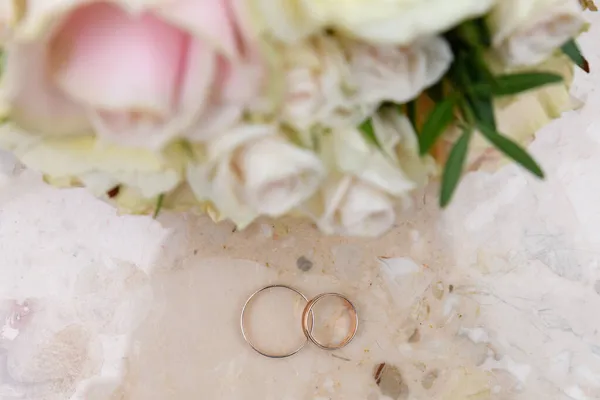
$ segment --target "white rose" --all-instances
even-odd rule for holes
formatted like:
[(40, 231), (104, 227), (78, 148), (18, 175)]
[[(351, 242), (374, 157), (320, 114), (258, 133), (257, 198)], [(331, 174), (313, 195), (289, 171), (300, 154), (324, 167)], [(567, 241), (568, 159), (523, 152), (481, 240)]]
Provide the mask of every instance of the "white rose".
[(432, 171), (432, 161), (428, 158), (421, 159), (418, 154), (418, 145), (416, 141), (416, 135), (406, 117), (395, 110), (374, 116), (373, 126), (380, 148), (366, 140), (362, 133), (355, 128), (334, 131), (330, 136), (324, 139), (322, 144), (323, 158), (333, 164), (330, 168), (334, 168), (345, 174), (352, 175), (369, 184), (395, 197), (403, 198), (414, 189), (425, 184)]
[(465, 20), (485, 14), (497, 0), (344, 0), (296, 0), (304, 13), (310, 16), (303, 19), (315, 20), (321, 25), (339, 29), (350, 35), (372, 43), (383, 43), (407, 45), (421, 37), (431, 36), (447, 30)]
[(383, 192), (351, 176), (344, 176), (339, 179), (331, 179), (324, 187), (316, 198), (312, 200), (305, 210), (316, 222), (320, 230), (327, 234), (335, 234), (347, 236), (376, 237), (388, 231), (393, 225), (395, 221), (394, 203), (390, 197)]
[(330, 37), (319, 37), (306, 41), (300, 46), (289, 46), (284, 53), (286, 80), (286, 86), (284, 99), (281, 112), (283, 122), (290, 126), (302, 134), (306, 134), (312, 128), (316, 126), (330, 128), (334, 127), (355, 126), (374, 110), (374, 106), (370, 105), (365, 102), (359, 103), (353, 98), (355, 92), (349, 83), (351, 79), (346, 59), (342, 48), (338, 40)]
[(362, 102), (373, 104), (378, 104), (384, 101), (392, 101), (398, 103), (405, 103), (415, 98), (425, 89), (438, 82), (448, 69), (453, 59), (453, 55), (449, 45), (443, 38), (436, 37), (419, 40), (407, 47), (401, 47), (389, 45), (381, 45), (377, 46), (356, 42), (349, 44), (350, 66), (353, 82), (358, 88), (357, 98)]
[(314, 18), (302, 3), (302, 0), (249, 0), (251, 5), (250, 10), (255, 24), (255, 28), (261, 32), (265, 32), (280, 40), (289, 43), (298, 41), (309, 36), (318, 31), (323, 27), (320, 21)]
[(578, 0), (503, 0), (498, 2), (488, 17), (488, 21), (493, 37), (493, 45), (504, 62), (508, 65), (535, 65), (545, 60), (558, 48), (581, 31), (585, 24), (582, 8)]
[(96, 196), (104, 196), (115, 187), (123, 185), (139, 192), (141, 197), (151, 199), (176, 187), (182, 179), (182, 170), (181, 161), (184, 157), (179, 153), (164, 157), (148, 150), (119, 147), (111, 144), (101, 143), (96, 138), (85, 136), (80, 137), (44, 138), (24, 133), (7, 124), (0, 128), (0, 147), (12, 152), (28, 167), (45, 175), (47, 181), (61, 185), (71, 184), (75, 181), (82, 183)]
[(430, 155), (420, 156), (419, 151), (419, 147), (417, 134), (408, 118), (404, 115), (399, 113), (394, 107), (388, 107), (382, 109), (372, 117), (372, 122), (375, 135), (383, 151), (389, 159), (394, 160), (399, 167), (409, 179), (413, 181), (417, 187), (421, 187), (425, 185), (429, 182), (429, 178), (438, 172), (438, 168), (433, 158)]
[(311, 152), (295, 146), (279, 135), (275, 127), (262, 125), (239, 127), (209, 143), (207, 151), (208, 162), (188, 166), (188, 177), (189, 183), (199, 201), (209, 200), (213, 203), (223, 217), (229, 218), (241, 228), (246, 226), (261, 214), (277, 217), (288, 212), (311, 196), (318, 188), (325, 174), (322, 164), (316, 155)]
[[(184, 182), (169, 192), (164, 194), (160, 204), (160, 211), (191, 212), (200, 215), (208, 215), (213, 221), (218, 222), (223, 219), (211, 203), (206, 201), (202, 202), (198, 201), (187, 182)], [(111, 197), (104, 199), (115, 207), (120, 214), (130, 214), (153, 215), (157, 210), (158, 204), (158, 197), (150, 198), (145, 198), (137, 189), (127, 186), (120, 186), (117, 194)]]

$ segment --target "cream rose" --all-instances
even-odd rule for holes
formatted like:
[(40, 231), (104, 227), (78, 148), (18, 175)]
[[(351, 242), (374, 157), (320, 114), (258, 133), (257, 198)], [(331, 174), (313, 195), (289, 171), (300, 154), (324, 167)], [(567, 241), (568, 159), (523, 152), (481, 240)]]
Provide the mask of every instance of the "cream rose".
[(374, 116), (373, 125), (378, 142), (381, 148), (371, 143), (356, 129), (339, 130), (332, 133), (329, 138), (323, 141), (323, 157), (331, 164), (330, 169), (334, 168), (345, 174), (352, 175), (394, 197), (403, 198), (413, 190), (423, 185), (432, 171), (432, 161), (428, 158), (421, 159), (418, 155), (418, 146), (415, 133), (407, 119), (395, 110)]
[(321, 0), (252, 0), (262, 5), (262, 27), (278, 38), (286, 41), (297, 40), (327, 27), (337, 29), (349, 35), (371, 43), (381, 43), (406, 45), (421, 37), (431, 36), (444, 31), (467, 19), (485, 14), (497, 0)]
[(67, 137), (43, 138), (22, 132), (7, 124), (0, 128), (0, 147), (12, 151), (24, 165), (43, 174), (48, 182), (60, 186), (84, 185), (96, 196), (105, 197), (117, 187), (122, 186), (138, 192), (141, 197), (155, 202), (156, 197), (175, 188), (183, 178), (183, 166), (184, 154), (175, 152), (162, 157), (148, 150), (124, 148), (100, 142), (92, 136), (78, 137)]
[(124, 214), (153, 215), (158, 211), (192, 212), (198, 215), (208, 215), (213, 221), (218, 222), (222, 219), (214, 207), (211, 202), (201, 202), (197, 200), (187, 182), (182, 182), (175, 188), (169, 192), (164, 193), (160, 201), (160, 210), (159, 207), (159, 200), (157, 197), (151, 198), (145, 198), (138, 189), (132, 187), (120, 185), (118, 192), (114, 191), (112, 196), (104, 196), (103, 199), (109, 202), (116, 208), (119, 213)]
[(493, 37), (493, 45), (502, 59), (507, 65), (516, 66), (525, 66), (538, 64), (552, 55), (554, 51), (579, 33), (584, 26), (583, 10), (578, 0), (503, 0), (498, 2), (489, 15), (488, 21)]
[(321, 22), (314, 18), (302, 0), (247, 0), (250, 2), (252, 14), (256, 26), (261, 32), (269, 34), (278, 39), (288, 43), (297, 42), (319, 31), (322, 27)]
[(242, 228), (246, 226), (259, 215), (278, 217), (288, 212), (311, 196), (318, 188), (325, 174), (325, 170), (317, 156), (311, 152), (295, 146), (278, 134), (277, 128), (265, 125), (250, 125), (239, 127), (208, 144), (206, 162), (189, 165), (188, 170), (188, 180), (191, 187), (199, 201), (211, 201), (224, 218), (228, 218)]
[(417, 134), (408, 118), (404, 115), (399, 113), (394, 107), (388, 107), (382, 109), (373, 116), (372, 120), (375, 136), (382, 150), (389, 160), (393, 160), (395, 163), (411, 181), (415, 183), (416, 187), (423, 187), (428, 183), (430, 178), (438, 173), (438, 168), (433, 158), (429, 155), (419, 156), (419, 147)]
[(262, 86), (262, 64), (242, 7), (245, 3), (235, 0), (144, 0), (133, 2), (125, 1), (60, 0), (56, 1), (28, 1), (22, 18), (7, 44), (3, 96), (10, 103), (12, 120), (25, 130), (39, 134), (62, 135), (87, 135), (95, 133), (121, 145), (160, 148), (176, 136), (188, 136), (200, 140), (216, 134), (215, 130), (235, 124)]
[(342, 45), (337, 39), (328, 37), (318, 37), (304, 42), (300, 45), (287, 47), (284, 53), (286, 81), (285, 95), (283, 101), (281, 112), (281, 118), (284, 123), (298, 131), (303, 137), (314, 127), (329, 128), (355, 126), (375, 110), (375, 103), (358, 102), (356, 96), (356, 89), (353, 85), (351, 75)]
[(348, 43), (349, 63), (352, 84), (357, 88), (356, 98), (358, 102), (370, 104), (379, 104), (385, 101), (392, 101), (398, 103), (404, 103), (415, 98), (425, 89), (438, 82), (447, 71), (453, 59), (453, 55), (449, 45), (442, 37), (432, 37), (418, 40), (409, 46), (403, 47), (388, 45), (382, 45), (376, 46), (358, 42)]
[(327, 234), (331, 234), (366, 237), (374, 237), (382, 235), (393, 226), (396, 216), (392, 199), (382, 191), (351, 176), (345, 176), (328, 181), (317, 197), (310, 202), (312, 207), (307, 213), (313, 217), (321, 231)]
[(430, 176), (437, 171), (432, 157), (419, 157), (417, 137), (408, 119), (398, 112), (396, 108), (384, 108), (373, 116), (372, 121), (376, 144), (369, 140), (355, 128), (338, 129), (322, 137), (319, 143), (320, 155), (329, 172), (329, 176), (318, 193), (300, 206), (299, 210), (315, 221), (324, 233), (356, 236), (377, 236), (382, 234), (393, 226), (395, 219), (394, 207), (409, 199), (409, 195), (413, 190), (426, 184)]

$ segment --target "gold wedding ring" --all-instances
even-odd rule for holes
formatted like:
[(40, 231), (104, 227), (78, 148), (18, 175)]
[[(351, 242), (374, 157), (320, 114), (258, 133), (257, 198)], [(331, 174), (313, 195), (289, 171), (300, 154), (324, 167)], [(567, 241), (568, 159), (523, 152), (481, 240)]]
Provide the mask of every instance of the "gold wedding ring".
[[(265, 357), (276, 359), (280, 359), (289, 357), (297, 353), (305, 346), (308, 341), (308, 337), (304, 340), (302, 344), (298, 347), (288, 352), (289, 353), (275, 354), (266, 352), (257, 347), (250, 338), (246, 330), (244, 317), (249, 305), (256, 296), (267, 290), (275, 288), (280, 288), (292, 291), (301, 297), (308, 305), (308, 298), (298, 290), (286, 285), (269, 285), (258, 290), (249, 297), (243, 306), (240, 319), (241, 330), (244, 339), (253, 350)], [(314, 316), (313, 314), (311, 324), (314, 324)], [(307, 315), (307, 327), (308, 325), (308, 317)], [(311, 330), (312, 327), (308, 329)]]
[[(286, 285), (269, 285), (258, 290), (249, 297), (243, 306), (240, 319), (240, 324), (243, 338), (253, 350), (265, 357), (279, 359), (289, 357), (301, 351), (309, 340), (314, 344), (321, 349), (331, 351), (340, 349), (348, 345), (354, 338), (357, 332), (359, 323), (357, 310), (353, 303), (346, 297), (337, 293), (324, 293), (317, 296), (310, 300), (302, 293), (296, 289)], [(301, 327), (306, 339), (303, 343), (296, 348), (286, 353), (276, 354), (270, 353), (260, 349), (253, 342), (249, 336), (245, 324), (245, 315), (249, 305), (256, 296), (265, 291), (274, 288), (280, 288), (292, 291), (301, 297), (307, 303), (302, 312)], [(332, 345), (326, 345), (315, 338), (313, 334), (313, 330), (315, 318), (313, 309), (317, 303), (328, 297), (335, 297), (343, 300), (351, 318), (351, 326), (349, 331), (345, 338), (339, 343)]]
[[(348, 345), (354, 338), (357, 332), (359, 323), (357, 310), (352, 302), (346, 297), (337, 293), (323, 293), (309, 301), (303, 311), (302, 318), (302, 326), (304, 334), (310, 341), (321, 349), (331, 351), (340, 349)], [(339, 343), (332, 345), (326, 345), (320, 342), (314, 337), (312, 333), (314, 322), (314, 315), (313, 308), (317, 303), (327, 297), (335, 297), (343, 300), (350, 314), (351, 322), (351, 326), (349, 331), (345, 338)], [(312, 315), (312, 325), (309, 327), (309, 315)]]

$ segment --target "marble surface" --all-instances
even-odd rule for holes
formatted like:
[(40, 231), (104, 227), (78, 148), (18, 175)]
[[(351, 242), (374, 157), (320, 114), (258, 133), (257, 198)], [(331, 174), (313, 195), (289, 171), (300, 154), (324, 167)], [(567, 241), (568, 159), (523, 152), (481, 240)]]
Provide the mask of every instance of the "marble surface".
[[(226, 223), (215, 225), (207, 218), (163, 213), (156, 221), (145, 217), (119, 216), (108, 206), (81, 190), (59, 190), (46, 186), (35, 173), (21, 170), (6, 153), (0, 158), (0, 399), (143, 400), (185, 399), (262, 400), (441, 400), (600, 399), (600, 92), (600, 53), (593, 39), (600, 33), (600, 18), (580, 40), (594, 71), (589, 75), (578, 73), (573, 94), (586, 104), (543, 129), (531, 147), (549, 175), (545, 182), (538, 182), (513, 165), (492, 174), (480, 172), (467, 175), (451, 208), (442, 213), (437, 208), (435, 187), (420, 195), (413, 210), (404, 214), (392, 232), (376, 241), (321, 236), (309, 222), (299, 220), (261, 221), (239, 233)], [(360, 314), (360, 327), (354, 342), (340, 351), (326, 352), (309, 345), (294, 357), (277, 361), (259, 356), (244, 343), (239, 328), (239, 313), (246, 298), (259, 287), (276, 283), (292, 285), (310, 297), (325, 291), (337, 291), (354, 300)], [(302, 304), (286, 293), (271, 292), (255, 304), (251, 322), (258, 341), (275, 351), (295, 346), (299, 338), (296, 320)], [(344, 313), (318, 317), (319, 335), (335, 336), (344, 325)]]

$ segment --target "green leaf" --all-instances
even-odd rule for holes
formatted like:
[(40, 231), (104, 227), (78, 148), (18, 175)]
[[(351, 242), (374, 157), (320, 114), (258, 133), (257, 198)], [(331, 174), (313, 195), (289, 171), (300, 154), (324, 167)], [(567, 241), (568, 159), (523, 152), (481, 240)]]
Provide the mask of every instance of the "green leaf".
[(473, 47), (477, 47), (481, 45), (481, 38), (479, 30), (475, 23), (472, 21), (466, 21), (459, 25), (457, 28), (458, 37), (464, 41), (467, 44)]
[(372, 121), (370, 118), (366, 120), (358, 127), (362, 131), (363, 135), (368, 142), (378, 147), (380, 147), (380, 145), (375, 134), (374, 129), (372, 125)]
[(158, 196), (156, 207), (154, 212), (153, 217), (155, 219), (157, 218), (162, 208), (164, 200), (164, 194), (162, 194)]
[(468, 71), (468, 66), (470, 62), (469, 56), (465, 52), (461, 52), (455, 55), (455, 60), (452, 65), (449, 73), (453, 84), (456, 89), (461, 91), (467, 88), (470, 84), (470, 77)]
[(491, 97), (487, 96), (479, 96), (470, 98), (468, 102), (474, 115), (476, 120), (482, 123), (495, 130), (496, 128), (496, 123), (493, 105)]
[(485, 53), (480, 50), (470, 51), (466, 62), (465, 67), (469, 76), (470, 82), (475, 83), (488, 83), (493, 84), (495, 80), (495, 76), (490, 69), (487, 62), (485, 58)]
[(423, 126), (419, 136), (419, 140), (420, 154), (423, 155), (429, 151), (439, 137), (445, 130), (454, 118), (454, 108), (457, 102), (457, 97), (453, 96), (445, 99), (437, 104), (428, 116)]
[(567, 42), (561, 47), (562, 52), (568, 56), (577, 66), (587, 73), (590, 73), (589, 63), (582, 54), (574, 39), (572, 39)]
[(533, 158), (533, 157), (526, 152), (522, 147), (505, 136), (499, 133), (495, 130), (484, 124), (479, 124), (478, 127), (483, 136), (498, 149), (507, 156), (516, 162), (536, 176), (540, 178), (544, 178), (544, 174), (541, 168)]
[(463, 133), (456, 143), (454, 144), (444, 168), (441, 187), (440, 202), (440, 207), (446, 207), (449, 203), (457, 187), (461, 177), (468, 151), (468, 147), (473, 129), (472, 127), (463, 127)]
[(475, 20), (474, 19), (474, 23), (476, 26), (480, 35), (480, 40), (484, 47), (488, 48), (491, 46), (492, 42), (491, 34), (486, 19), (482, 17)]
[(461, 23), (454, 31), (454, 36), (459, 38), (462, 42), (473, 49), (484, 49), (491, 46), (491, 36), (486, 22), (484, 18), (477, 18)]
[(417, 102), (418, 101), (414, 100), (407, 103), (406, 104), (406, 113), (408, 118), (416, 131), (418, 131), (417, 122)]
[(443, 100), (444, 96), (444, 90), (443, 81), (438, 82), (438, 83), (431, 87), (426, 90), (427, 95), (435, 102), (439, 102)]
[[(450, 73), (451, 80), (455, 89), (463, 94), (466, 101), (462, 108), (468, 108), (473, 117), (493, 127), (496, 125), (494, 114), (491, 91), (490, 87), (493, 83), (493, 77), (486, 67), (479, 64), (478, 56), (463, 53), (458, 56), (454, 63)], [(474, 91), (475, 86), (480, 90)]]
[(529, 73), (519, 73), (502, 75), (496, 76), (493, 84), (482, 83), (473, 85), (469, 90), (477, 95), (486, 94), (490, 94), (494, 96), (506, 96), (513, 95), (537, 88), (547, 85), (561, 82), (563, 79), (561, 75), (550, 73), (543, 73), (531, 72)]

